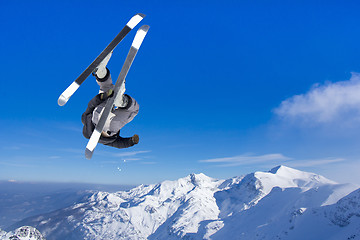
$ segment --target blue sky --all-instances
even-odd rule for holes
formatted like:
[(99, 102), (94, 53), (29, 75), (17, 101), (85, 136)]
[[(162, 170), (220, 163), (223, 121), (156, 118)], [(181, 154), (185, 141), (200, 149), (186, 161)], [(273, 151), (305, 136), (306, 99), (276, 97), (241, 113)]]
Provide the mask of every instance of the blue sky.
[[(1, 83), (0, 94), (2, 101), (0, 151), (0, 180), (130, 184), (153, 183), (201, 172), (216, 178), (227, 178), (259, 170), (264, 171), (280, 164), (321, 174), (333, 180), (360, 184), (359, 170), (360, 144), (360, 86), (360, 28), (359, 3), (354, 1), (197, 1), (104, 1), (4, 1), (0, 2), (1, 50)], [(98, 86), (91, 75), (64, 107), (57, 106), (57, 99), (61, 93), (95, 58), (116, 35), (131, 17), (138, 12), (148, 15), (140, 24), (150, 25), (150, 30), (127, 76), (127, 92), (140, 103), (140, 114), (122, 130), (122, 136), (140, 135), (140, 144), (132, 148), (120, 150), (98, 145), (91, 162), (84, 158), (84, 151), (87, 141), (82, 135), (81, 115), (90, 99), (98, 92)], [(108, 65), (115, 80), (118, 76), (134, 35), (133, 30), (116, 49)]]

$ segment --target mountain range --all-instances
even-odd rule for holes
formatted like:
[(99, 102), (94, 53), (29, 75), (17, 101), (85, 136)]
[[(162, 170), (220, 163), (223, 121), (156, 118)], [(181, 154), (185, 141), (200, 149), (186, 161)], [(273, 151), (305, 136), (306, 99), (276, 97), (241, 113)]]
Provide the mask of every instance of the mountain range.
[[(180, 239), (259, 239), (267, 240), (274, 239), (360, 239), (360, 190), (358, 186), (351, 184), (340, 184), (316, 174), (301, 171), (284, 166), (278, 166), (267, 172), (256, 172), (245, 175), (224, 180), (215, 179), (202, 174), (192, 174), (174, 181), (165, 181), (158, 184), (138, 186), (127, 191), (109, 192), (97, 191), (84, 197), (79, 201), (67, 207), (43, 214), (27, 218), (14, 224), (6, 230), (11, 231), (21, 226), (32, 226), (39, 230), (47, 240), (58, 239)], [(0, 231), (0, 238), (5, 239), (10, 235)]]

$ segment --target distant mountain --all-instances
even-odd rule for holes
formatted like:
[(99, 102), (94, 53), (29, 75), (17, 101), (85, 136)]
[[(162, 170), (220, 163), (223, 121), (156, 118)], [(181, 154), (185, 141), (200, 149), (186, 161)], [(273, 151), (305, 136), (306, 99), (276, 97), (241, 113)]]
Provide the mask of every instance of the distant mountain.
[(0, 229), (0, 239), (4, 239), (6, 235), (6, 232)]
[(13, 231), (15, 232), (10, 232), (6, 233), (6, 232), (0, 230), (0, 239), (19, 240), (45, 240), (45, 239), (40, 232), (36, 229), (30, 226), (23, 226)]
[(225, 180), (219, 180), (211, 178), (203, 174), (193, 174), (175, 181), (167, 181), (154, 185), (141, 185), (128, 191), (121, 191), (114, 193), (103, 192), (99, 191), (87, 197), (77, 204), (49, 213), (26, 219), (12, 226), (11, 230), (24, 225), (36, 227), (48, 240), (55, 239), (197, 239), (323, 239), (360, 239), (360, 189), (356, 186), (349, 184), (339, 184), (316, 174), (304, 172), (283, 166), (279, 166), (267, 172), (257, 172), (246, 175)]
[(76, 202), (82, 201), (87, 197), (100, 190), (113, 192), (121, 190), (128, 190), (134, 187), (119, 185), (106, 185), (92, 184), (70, 183), (37, 183), (15, 182), (0, 181), (0, 229), (6, 229), (13, 224), (26, 218), (36, 215), (43, 214), (70, 206)]

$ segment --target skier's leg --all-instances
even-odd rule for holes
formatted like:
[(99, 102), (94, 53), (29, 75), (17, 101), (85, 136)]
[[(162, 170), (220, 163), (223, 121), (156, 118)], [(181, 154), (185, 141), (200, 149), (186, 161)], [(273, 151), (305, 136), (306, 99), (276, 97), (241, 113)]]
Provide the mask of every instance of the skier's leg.
[(114, 88), (114, 84), (113, 86), (111, 75), (110, 72), (106, 67), (106, 75), (102, 78), (100, 78), (96, 75), (95, 74), (97, 84), (101, 87), (100, 88), (99, 93), (107, 92), (109, 90)]
[(94, 75), (96, 78), (97, 82), (100, 87), (99, 93), (106, 92), (109, 90), (114, 88), (111, 77), (109, 69), (106, 66), (112, 54), (112, 52), (110, 52), (99, 65)]

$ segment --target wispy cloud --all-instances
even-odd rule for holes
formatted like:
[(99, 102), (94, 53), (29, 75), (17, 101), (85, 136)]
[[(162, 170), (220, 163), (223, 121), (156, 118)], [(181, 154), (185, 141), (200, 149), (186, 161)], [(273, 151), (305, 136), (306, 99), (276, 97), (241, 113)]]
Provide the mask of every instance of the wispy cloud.
[(124, 161), (137, 161), (142, 160), (142, 158), (124, 158)]
[(32, 168), (39, 167), (39, 165), (31, 164), (27, 164), (16, 162), (12, 162), (0, 161), (0, 165), (11, 167), (27, 168)]
[(294, 120), (298, 120), (315, 123), (327, 123), (339, 120), (354, 121), (360, 121), (360, 73), (352, 73), (351, 80), (332, 83), (328, 83), (324, 85), (314, 85), (306, 94), (296, 95), (283, 101), (278, 108), (273, 111), (282, 118)]
[(311, 167), (316, 166), (329, 164), (333, 163), (337, 163), (346, 161), (346, 159), (344, 158), (326, 158), (324, 159), (318, 159), (300, 160), (292, 161), (288, 162), (288, 165), (291, 167)]
[(246, 155), (242, 155), (231, 157), (217, 158), (202, 160), (198, 162), (207, 163), (217, 163), (216, 167), (231, 167), (238, 166), (251, 165), (255, 164), (260, 165), (264, 167), (273, 167), (274, 165), (278, 165), (282, 164), (286, 165), (290, 167), (309, 167), (325, 165), (335, 163), (345, 162), (346, 160), (345, 158), (341, 158), (331, 157), (316, 159), (297, 159), (285, 156), (279, 153), (272, 154), (268, 154), (255, 156)]
[(232, 157), (216, 158), (211, 159), (201, 160), (198, 162), (209, 163), (221, 163), (219, 166), (223, 167), (227, 167), (245, 165), (253, 164), (258, 163), (267, 163), (271, 161), (286, 161), (292, 159), (290, 158), (278, 153), (273, 153), (275, 154), (268, 154), (256, 156), (246, 155), (241, 155)]
[(152, 151), (132, 151), (130, 152), (126, 152), (118, 153), (114, 154), (114, 156), (119, 157), (127, 157), (134, 156), (139, 154), (148, 153)]
[(115, 164), (115, 163), (118, 164), (122, 162), (138, 162), (142, 164), (145, 163), (146, 165), (146, 161), (143, 160), (145, 159), (152, 158), (145, 154), (151, 152), (150, 150), (145, 150), (141, 151), (131, 151), (125, 152), (121, 151), (120, 153), (108, 152), (101, 152), (100, 154), (113, 157), (112, 158), (112, 160), (104, 161), (102, 161), (102, 163)]

